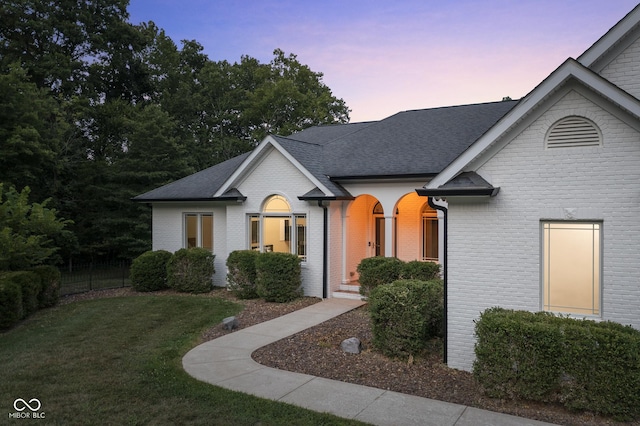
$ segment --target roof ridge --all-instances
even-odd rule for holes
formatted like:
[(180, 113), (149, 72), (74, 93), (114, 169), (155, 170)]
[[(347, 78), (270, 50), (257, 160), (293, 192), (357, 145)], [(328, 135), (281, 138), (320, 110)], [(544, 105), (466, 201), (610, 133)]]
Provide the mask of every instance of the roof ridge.
[(314, 145), (320, 147), (322, 147), (322, 144), (296, 139), (286, 136), (274, 135), (270, 135), (278, 139), (283, 139), (291, 141), (310, 145)]
[(508, 98), (510, 99), (505, 99), (498, 101), (479, 102), (475, 103), (463, 104), (443, 106), (426, 108), (419, 108), (401, 111), (398, 112), (382, 120), (384, 120), (393, 117), (399, 114), (410, 112), (430, 111), (435, 110), (448, 109), (464, 107), (479, 106), (495, 104), (500, 104), (506, 102), (518, 102), (520, 99), (514, 99)]

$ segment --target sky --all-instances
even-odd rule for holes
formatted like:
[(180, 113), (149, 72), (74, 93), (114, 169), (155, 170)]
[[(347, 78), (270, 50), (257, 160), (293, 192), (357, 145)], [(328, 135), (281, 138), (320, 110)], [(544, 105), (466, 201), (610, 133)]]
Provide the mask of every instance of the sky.
[(238, 62), (244, 54), (266, 63), (271, 62), (275, 48), (296, 56), (300, 62), (323, 74), (323, 81), (337, 98), (343, 99), (351, 110), (351, 122), (379, 120), (401, 111), (446, 106), (498, 101), (507, 96), (517, 100), (526, 95), (569, 57), (577, 58), (638, 4), (633, 0), (290, 0), (129, 0), (130, 22), (135, 24), (152, 21), (180, 46), (180, 40), (197, 40), (211, 60)]

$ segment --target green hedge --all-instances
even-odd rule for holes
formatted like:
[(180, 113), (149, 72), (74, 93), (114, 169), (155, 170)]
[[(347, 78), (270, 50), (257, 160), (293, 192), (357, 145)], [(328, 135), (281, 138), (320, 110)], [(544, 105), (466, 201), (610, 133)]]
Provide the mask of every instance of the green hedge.
[(475, 348), (476, 358), (473, 370), (474, 375), (490, 397), (525, 399), (547, 402), (559, 402), (572, 409), (592, 411), (624, 420), (640, 418), (640, 331), (612, 322), (599, 322), (560, 317), (547, 313), (534, 313), (493, 308), (485, 311), (477, 322), (475, 330), (477, 341)]
[(274, 252), (265, 252), (255, 258), (256, 274), (256, 285), (258, 295), (269, 302), (287, 302), (293, 300), (302, 296), (301, 282), (301, 271), (300, 258), (294, 254)]
[(181, 249), (174, 253), (167, 263), (167, 280), (169, 287), (181, 292), (196, 293), (202, 293), (209, 292), (212, 288), (213, 283), (212, 278), (215, 271), (213, 262), (215, 257), (211, 252), (203, 248), (191, 248), (187, 249)]
[(434, 262), (414, 260), (404, 263), (401, 270), (401, 279), (417, 280), (428, 281), (438, 279), (440, 273), (441, 265)]
[(39, 276), (41, 280), (41, 290), (38, 296), (38, 307), (43, 308), (55, 306), (59, 300), (60, 294), (61, 274), (59, 269), (53, 266), (47, 265), (41, 265), (33, 269), (33, 272)]
[(130, 272), (130, 281), (133, 289), (140, 292), (144, 292), (162, 290), (168, 288), (167, 279), (167, 265), (173, 254), (164, 250), (158, 250), (156, 251), (148, 251), (142, 254), (132, 261)]
[(227, 276), (227, 286), (239, 299), (251, 299), (259, 297), (256, 282), (256, 259), (261, 253), (253, 250), (238, 250), (230, 253), (226, 262), (228, 271)]
[(0, 279), (0, 329), (6, 329), (11, 327), (16, 324), (19, 320), (23, 318), (23, 314), (22, 291), (19, 284), (12, 280), (2, 276)]
[(373, 289), (381, 285), (392, 283), (400, 278), (402, 270), (403, 262), (395, 257), (370, 257), (362, 260), (357, 267), (357, 271), (359, 275), (360, 294), (366, 297), (370, 294)]
[(373, 345), (385, 355), (395, 357), (404, 357), (417, 354), (426, 348), (427, 341), (435, 337), (442, 337), (443, 327), (443, 284), (441, 280), (424, 281), (416, 280), (399, 280), (390, 284), (378, 286), (372, 290), (368, 301), (372, 321)]

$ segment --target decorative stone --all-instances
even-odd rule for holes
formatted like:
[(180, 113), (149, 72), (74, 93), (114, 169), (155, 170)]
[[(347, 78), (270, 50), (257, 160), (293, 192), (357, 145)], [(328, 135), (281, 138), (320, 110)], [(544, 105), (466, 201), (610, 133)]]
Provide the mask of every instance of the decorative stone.
[(361, 341), (357, 338), (353, 337), (351, 338), (345, 339), (341, 344), (341, 348), (344, 352), (358, 354), (362, 351), (362, 345)]
[(226, 330), (232, 330), (236, 328), (238, 328), (239, 324), (238, 320), (235, 316), (231, 316), (223, 319), (222, 322)]

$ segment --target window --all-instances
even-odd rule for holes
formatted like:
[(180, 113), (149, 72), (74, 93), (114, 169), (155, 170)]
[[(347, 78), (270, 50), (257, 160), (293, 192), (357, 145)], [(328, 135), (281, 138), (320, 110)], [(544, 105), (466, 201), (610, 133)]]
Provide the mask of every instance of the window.
[(422, 260), (437, 261), (439, 260), (438, 223), (437, 211), (433, 209), (427, 204), (425, 204), (422, 210)]
[(292, 214), (288, 201), (283, 196), (275, 195), (270, 197), (265, 201), (262, 214), (249, 215), (249, 247), (253, 250), (269, 252), (283, 252), (296, 254), (304, 261), (306, 261), (307, 226), (306, 221), (306, 215), (300, 214)]
[(185, 237), (184, 246), (187, 248), (200, 247), (213, 251), (213, 215), (210, 213), (188, 213), (184, 215), (184, 223)]
[(543, 260), (542, 264), (543, 276), (543, 310), (548, 311), (588, 315), (600, 315), (601, 277), (601, 232), (602, 228), (601, 223), (573, 222), (543, 222)]
[(545, 141), (547, 149), (558, 148), (583, 147), (602, 146), (602, 138), (601, 133), (597, 126), (592, 122), (582, 117), (573, 116), (561, 119), (552, 126), (546, 136)]

